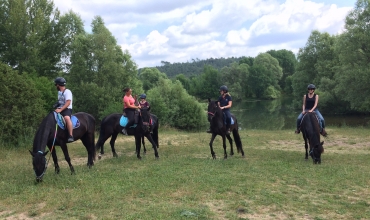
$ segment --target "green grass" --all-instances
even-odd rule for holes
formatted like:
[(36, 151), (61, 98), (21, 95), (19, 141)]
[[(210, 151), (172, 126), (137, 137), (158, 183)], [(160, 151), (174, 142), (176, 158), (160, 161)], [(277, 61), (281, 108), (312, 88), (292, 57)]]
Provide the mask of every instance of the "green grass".
[(305, 162), (302, 135), (294, 135), (293, 131), (276, 131), (248, 130), (240, 132), (246, 157), (237, 154), (224, 161), (221, 138), (217, 137), (214, 143), (217, 160), (211, 159), (209, 145), (210, 135), (205, 133), (191, 133), (172, 131), (160, 131), (159, 161), (155, 159), (152, 148), (147, 144), (148, 151), (141, 161), (137, 160), (134, 150), (134, 137), (119, 136), (115, 145), (119, 158), (112, 158), (109, 142), (105, 144), (105, 153), (102, 160), (96, 161), (92, 169), (86, 168), (87, 154), (82, 144), (78, 142), (69, 145), (69, 150), (76, 173), (71, 175), (60, 148), (56, 147), (61, 169), (60, 175), (54, 174), (53, 165), (50, 161), (43, 183), (36, 184), (28, 148), (8, 149), (1, 148), (2, 156), (0, 163), (0, 219), (22, 219), (31, 218), (54, 219), (370, 219), (370, 159), (370, 144), (369, 129), (346, 128), (328, 128), (329, 137), (324, 139), (325, 152), (322, 156), (322, 165), (313, 165), (311, 158)]

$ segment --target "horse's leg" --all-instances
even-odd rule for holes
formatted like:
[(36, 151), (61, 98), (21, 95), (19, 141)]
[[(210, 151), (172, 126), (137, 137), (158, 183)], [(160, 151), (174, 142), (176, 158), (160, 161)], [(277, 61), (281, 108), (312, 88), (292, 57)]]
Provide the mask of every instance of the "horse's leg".
[(305, 134), (304, 133), (303, 131), (302, 134), (305, 144), (305, 160), (309, 159), (308, 158), (308, 147), (307, 138)]
[(141, 144), (141, 135), (137, 134), (135, 134), (135, 142), (136, 148), (137, 158), (140, 160), (143, 158), (140, 156)]
[(60, 145), (65, 157), (65, 159), (67, 162), (70, 168), (71, 174), (74, 174), (75, 172), (73, 166), (72, 166), (70, 157), (68, 151), (67, 145), (64, 143), (62, 144), (60, 144)]
[(230, 135), (227, 135), (226, 137), (228, 140), (230, 144), (231, 149), (230, 154), (230, 156), (233, 156), (234, 155), (233, 146), (233, 141)]
[(93, 139), (90, 134), (85, 134), (81, 139), (82, 142), (86, 149), (88, 153), (88, 158), (87, 165), (90, 169), (94, 164), (94, 155), (95, 155), (93, 151), (95, 151), (94, 147), (94, 143)]
[(146, 154), (145, 140), (145, 136), (142, 136), (142, 144), (144, 151), (143, 149), (144, 152), (142, 153)]
[(152, 145), (152, 147), (154, 150), (155, 158), (158, 159), (159, 159), (158, 151), (157, 150), (157, 146), (150, 133), (149, 132), (144, 135), (143, 136), (144, 139), (144, 136), (149, 140)]
[(118, 156), (115, 150), (115, 145), (114, 147), (116, 139), (118, 135), (118, 133), (114, 132), (111, 137), (110, 144), (113, 155), (113, 157), (118, 157)]
[(226, 140), (225, 135), (222, 135), (222, 139), (224, 151), (224, 159), (227, 159), (227, 152), (226, 148), (227, 148), (226, 144)]
[(55, 173), (58, 174), (59, 174), (60, 170), (60, 168), (58, 164), (58, 160), (57, 158), (55, 146), (54, 145), (53, 149), (51, 148), (53, 147), (48, 145), (48, 147), (51, 152), (54, 164), (55, 169)]
[(209, 144), (211, 152), (212, 158), (215, 159), (216, 159), (216, 155), (213, 149), (213, 142), (216, 136), (216, 134), (212, 133), (212, 136)]

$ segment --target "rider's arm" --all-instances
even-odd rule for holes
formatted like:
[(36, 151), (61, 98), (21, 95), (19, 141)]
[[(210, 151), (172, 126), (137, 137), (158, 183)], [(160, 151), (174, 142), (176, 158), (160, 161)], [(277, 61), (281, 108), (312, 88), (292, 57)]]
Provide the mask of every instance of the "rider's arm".
[(315, 110), (317, 106), (319, 97), (316, 93), (316, 96), (315, 103), (313, 107), (310, 111), (311, 112)]
[(140, 105), (138, 106), (133, 105), (135, 104), (132, 105), (130, 104), (129, 99), (124, 99), (124, 103), (126, 104), (127, 108), (137, 109), (140, 108)]
[(232, 101), (229, 101), (227, 106), (221, 107), (221, 109), (224, 109), (231, 108), (232, 104)]

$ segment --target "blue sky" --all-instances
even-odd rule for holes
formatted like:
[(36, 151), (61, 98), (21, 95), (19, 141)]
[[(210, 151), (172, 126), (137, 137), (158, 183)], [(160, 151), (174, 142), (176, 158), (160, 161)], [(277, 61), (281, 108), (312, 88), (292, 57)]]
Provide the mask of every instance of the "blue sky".
[(90, 31), (90, 25), (94, 16), (102, 16), (106, 26), (111, 32), (123, 50), (128, 50), (133, 59), (137, 63), (139, 68), (146, 67), (159, 66), (161, 61), (176, 62), (186, 62), (196, 58), (201, 59), (226, 57), (256, 56), (261, 53), (271, 50), (287, 49), (297, 53), (300, 48), (304, 47), (311, 32), (315, 30), (332, 34), (338, 34), (344, 31), (344, 23), (346, 15), (354, 8), (356, 1), (351, 0), (227, 0), (141, 0), (54, 0), (55, 5), (63, 14), (70, 10), (80, 15), (84, 22), (86, 31)]

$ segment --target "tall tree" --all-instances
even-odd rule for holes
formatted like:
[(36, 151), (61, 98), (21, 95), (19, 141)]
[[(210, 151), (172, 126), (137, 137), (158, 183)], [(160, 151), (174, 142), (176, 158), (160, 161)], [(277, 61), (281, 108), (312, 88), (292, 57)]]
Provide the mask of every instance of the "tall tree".
[(339, 60), (342, 65), (335, 77), (338, 81), (338, 84), (335, 89), (337, 93), (342, 95), (344, 100), (348, 101), (352, 109), (359, 111), (363, 111), (367, 112), (370, 111), (370, 97), (367, 95), (370, 94), (370, 74), (369, 70), (370, 66), (370, 27), (369, 23), (370, 17), (370, 0), (358, 0), (356, 3), (355, 8), (350, 12), (346, 18), (344, 33), (339, 37), (336, 51), (339, 55)]
[(156, 86), (160, 79), (167, 79), (167, 75), (161, 72), (156, 68), (144, 68), (141, 72), (139, 76), (139, 78), (142, 82), (143, 86), (143, 88), (145, 92), (151, 89)]
[(248, 65), (243, 63), (239, 65), (239, 64), (235, 62), (221, 69), (221, 77), (223, 84), (227, 85), (229, 90), (232, 94), (233, 99), (235, 100), (239, 100), (245, 97), (245, 95), (249, 89), (247, 82), (247, 80), (249, 76), (249, 67)]

